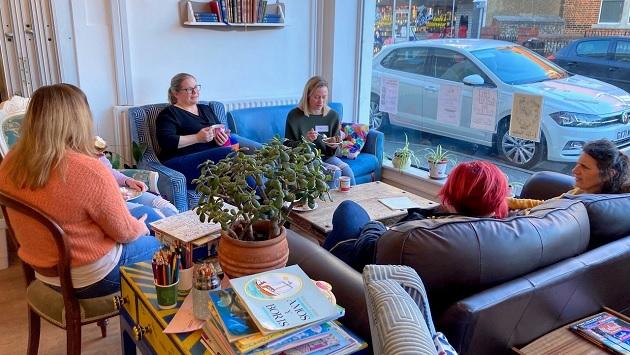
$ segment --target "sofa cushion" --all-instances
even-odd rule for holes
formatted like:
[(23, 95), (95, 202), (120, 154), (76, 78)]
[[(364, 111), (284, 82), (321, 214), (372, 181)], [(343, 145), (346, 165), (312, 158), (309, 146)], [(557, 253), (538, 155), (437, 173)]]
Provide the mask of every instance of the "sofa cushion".
[(260, 143), (264, 143), (269, 142), (276, 134), (284, 138), (287, 115), (296, 105), (283, 105), (281, 106), (272, 106), (240, 109), (229, 112), (228, 117), (229, 128), (235, 133), (239, 135), (253, 140)]
[(413, 300), (395, 280), (377, 280), (365, 282), (365, 292), (372, 335), (372, 346), (375, 354), (438, 354), (424, 318)]
[(337, 151), (337, 156), (351, 159), (355, 159), (360, 153), (366, 141), (369, 130), (369, 126), (365, 124), (348, 124), (343, 126), (341, 133), (342, 133), (343, 140)]
[(564, 195), (564, 198), (576, 201), (580, 201), (585, 205), (590, 224), (590, 242), (588, 248), (589, 250), (619, 239), (630, 234), (630, 218), (628, 218), (628, 211), (630, 211), (630, 194), (581, 194), (579, 195)]
[(341, 160), (347, 163), (351, 168), (355, 176), (356, 177), (372, 173), (379, 168), (379, 164), (378, 160), (375, 155), (371, 154), (359, 154), (355, 159), (341, 158)]
[(583, 252), (587, 247), (589, 240), (589, 223), (585, 207), (581, 202), (562, 199), (549, 201), (531, 210), (530, 215), (509, 217), (504, 219), (461, 217), (412, 221), (394, 226), (377, 241), (376, 263), (407, 265), (413, 267), (419, 274), (427, 288), (434, 312), (441, 312), (449, 305), (458, 300), (487, 288)]

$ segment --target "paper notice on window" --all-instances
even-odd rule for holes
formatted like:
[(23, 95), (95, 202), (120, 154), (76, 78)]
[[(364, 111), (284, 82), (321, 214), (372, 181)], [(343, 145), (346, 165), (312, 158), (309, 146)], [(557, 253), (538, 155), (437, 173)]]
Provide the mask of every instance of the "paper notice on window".
[(471, 122), (471, 128), (483, 130), (492, 132), (496, 132), (497, 93), (497, 89), (477, 88), (473, 88)]
[(397, 114), (398, 101), (399, 85), (399, 81), (394, 79), (390, 79), (382, 77), (381, 80), (380, 98), (379, 105), (379, 110), (382, 112), (386, 112), (394, 114)]
[(446, 84), (440, 86), (438, 94), (437, 121), (448, 124), (459, 126), (460, 124), (462, 97), (462, 91), (460, 86)]
[(513, 137), (538, 142), (540, 141), (540, 130), (542, 110), (543, 100), (543, 96), (515, 93), (513, 96), (512, 110), (509, 131), (509, 135)]

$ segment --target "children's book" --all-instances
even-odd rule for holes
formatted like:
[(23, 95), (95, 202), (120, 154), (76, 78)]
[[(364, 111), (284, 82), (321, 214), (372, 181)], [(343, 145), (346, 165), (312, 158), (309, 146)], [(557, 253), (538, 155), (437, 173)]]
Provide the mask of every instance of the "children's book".
[(350, 354), (364, 348), (368, 345), (362, 340), (351, 333), (347, 329), (337, 322), (332, 322), (331, 327), (326, 336), (309, 343), (301, 345), (279, 352), (278, 354), (283, 355), (337, 355)]
[(607, 312), (602, 312), (570, 327), (570, 329), (590, 341), (617, 354), (622, 354), (626, 355), (630, 354), (630, 323), (627, 321)]
[(258, 329), (245, 308), (241, 305), (240, 301), (234, 292), (232, 288), (229, 288), (210, 292), (211, 305), (219, 316), (218, 318), (219, 322), (223, 328), (225, 335), (229, 342), (233, 342), (239, 339), (259, 333)]
[[(284, 341), (292, 337), (293, 335), (303, 331), (313, 326), (311, 323), (303, 326), (272, 333), (265, 335), (259, 332), (258, 334), (237, 340), (234, 344), (237, 350), (244, 353), (256, 349), (269, 347)], [(343, 317), (345, 314), (345, 309), (337, 305), (337, 309), (339, 313), (338, 317)]]
[(265, 334), (280, 331), (313, 323), (333, 320), (339, 318), (339, 312), (337, 306), (329, 301), (326, 297), (297, 264), (292, 266), (230, 280), (233, 289), (247, 309), (261, 332)]

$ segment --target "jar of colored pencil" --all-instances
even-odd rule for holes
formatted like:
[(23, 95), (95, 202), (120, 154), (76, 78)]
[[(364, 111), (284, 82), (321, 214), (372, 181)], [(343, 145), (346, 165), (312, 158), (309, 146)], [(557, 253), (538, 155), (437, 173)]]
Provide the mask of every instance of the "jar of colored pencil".
[(211, 263), (203, 263), (199, 264), (195, 264), (193, 275), (193, 286), (192, 290), (193, 304), (193, 313), (196, 318), (205, 320), (211, 316), (208, 303), (210, 299), (209, 294), (212, 290), (220, 289), (220, 282), (218, 276)]

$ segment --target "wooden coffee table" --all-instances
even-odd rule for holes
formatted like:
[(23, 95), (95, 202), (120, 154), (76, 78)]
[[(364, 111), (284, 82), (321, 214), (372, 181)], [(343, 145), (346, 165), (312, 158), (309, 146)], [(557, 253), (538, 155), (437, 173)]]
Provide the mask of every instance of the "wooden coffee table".
[(382, 222), (387, 225), (395, 222), (407, 214), (407, 210), (393, 210), (381, 203), (378, 199), (393, 197), (407, 197), (421, 206), (421, 208), (431, 209), (440, 205), (435, 202), (413, 194), (382, 182), (373, 182), (354, 186), (347, 192), (342, 192), (335, 190), (329, 191), (333, 202), (317, 200), (318, 207), (314, 210), (303, 212), (293, 211), (289, 217), (291, 228), (300, 234), (317, 241), (322, 244), (326, 236), (332, 229), (332, 217), (335, 210), (343, 200), (351, 200), (355, 202), (365, 209), (372, 220), (377, 220)]

